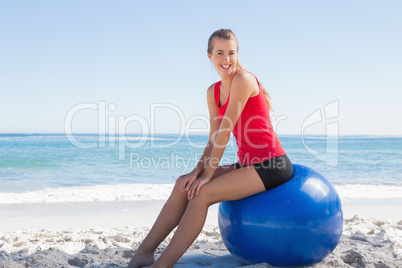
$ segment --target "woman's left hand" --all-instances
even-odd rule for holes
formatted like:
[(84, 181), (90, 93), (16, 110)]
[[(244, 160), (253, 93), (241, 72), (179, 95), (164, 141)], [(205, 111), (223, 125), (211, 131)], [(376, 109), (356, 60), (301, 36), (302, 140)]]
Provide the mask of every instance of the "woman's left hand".
[(188, 200), (191, 200), (194, 196), (198, 195), (201, 188), (204, 184), (208, 183), (208, 182), (212, 179), (204, 175), (202, 175), (193, 182), (190, 189), (188, 191)]

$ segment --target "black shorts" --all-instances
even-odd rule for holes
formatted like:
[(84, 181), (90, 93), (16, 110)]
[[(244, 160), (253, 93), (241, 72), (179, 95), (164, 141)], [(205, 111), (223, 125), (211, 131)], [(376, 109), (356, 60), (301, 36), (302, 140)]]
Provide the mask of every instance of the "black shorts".
[[(255, 169), (260, 177), (267, 191), (278, 186), (288, 181), (292, 177), (293, 173), (293, 169), (292, 164), (289, 158), (288, 158), (286, 154), (281, 156), (268, 159), (262, 162), (253, 164), (252, 165)], [(233, 164), (237, 169), (243, 167), (238, 163)]]

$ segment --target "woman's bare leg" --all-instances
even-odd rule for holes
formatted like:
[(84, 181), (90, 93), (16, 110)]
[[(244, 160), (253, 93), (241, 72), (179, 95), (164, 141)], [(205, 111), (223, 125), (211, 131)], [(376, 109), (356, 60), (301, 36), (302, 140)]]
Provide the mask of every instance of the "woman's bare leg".
[(201, 231), (205, 222), (206, 217), (209, 206), (215, 203), (228, 200), (234, 200), (239, 199), (265, 191), (264, 185), (253, 166), (248, 166), (224, 174), (205, 184), (201, 189), (199, 195), (190, 200), (174, 235), (167, 248), (156, 262), (148, 267), (172, 267), (188, 248), (197, 237)]
[[(155, 250), (159, 245), (179, 223), (186, 209), (188, 203), (187, 194), (182, 192), (179, 187), (179, 182), (177, 181), (170, 196), (163, 207), (153, 226), (148, 234), (135, 253), (128, 267), (131, 268), (143, 267), (152, 264), (155, 260), (153, 255)], [(234, 166), (219, 166), (216, 171), (214, 178), (222, 175), (230, 171), (234, 170)]]
[(174, 187), (170, 196), (164, 205), (153, 226), (141, 244), (138, 248), (130, 262), (128, 267), (131, 268), (143, 267), (152, 264), (154, 261), (154, 251), (172, 230), (176, 227), (180, 220), (186, 208), (188, 202), (186, 194), (182, 192), (179, 188), (179, 183), (176, 182)]

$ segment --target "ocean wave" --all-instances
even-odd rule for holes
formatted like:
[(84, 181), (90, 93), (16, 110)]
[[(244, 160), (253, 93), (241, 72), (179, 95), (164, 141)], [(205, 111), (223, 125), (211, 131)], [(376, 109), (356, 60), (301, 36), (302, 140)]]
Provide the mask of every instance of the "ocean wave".
[(0, 193), (0, 204), (13, 204), (36, 203), (54, 203), (77, 202), (110, 201), (128, 201), (151, 200), (163, 200), (167, 199), (174, 184), (119, 184), (117, 185), (107, 185), (87, 186), (58, 188), (48, 188), (41, 190), (18, 193)]
[(341, 199), (358, 199), (356, 198), (363, 199), (387, 199), (398, 198), (402, 199), (402, 186), (398, 185), (379, 185), (349, 184), (343, 185), (336, 185), (334, 186), (338, 193)]
[[(0, 193), (0, 204), (19, 204), (42, 203), (58, 203), (75, 202), (130, 201), (159, 200), (167, 200), (174, 184), (139, 184), (128, 184), (106, 185), (88, 186), (57, 188), (48, 188), (41, 190), (18, 193)], [(336, 185), (334, 186), (339, 195), (341, 200), (364, 199), (402, 199), (402, 186), (388, 185), (375, 185), (350, 184), (346, 185)]]

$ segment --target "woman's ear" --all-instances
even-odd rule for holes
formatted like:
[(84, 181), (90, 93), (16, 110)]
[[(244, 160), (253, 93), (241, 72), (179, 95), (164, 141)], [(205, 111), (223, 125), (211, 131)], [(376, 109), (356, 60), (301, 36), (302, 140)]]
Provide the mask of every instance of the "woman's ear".
[(208, 58), (212, 61), (211, 56), (212, 58), (212, 54), (208, 53), (207, 54)]

